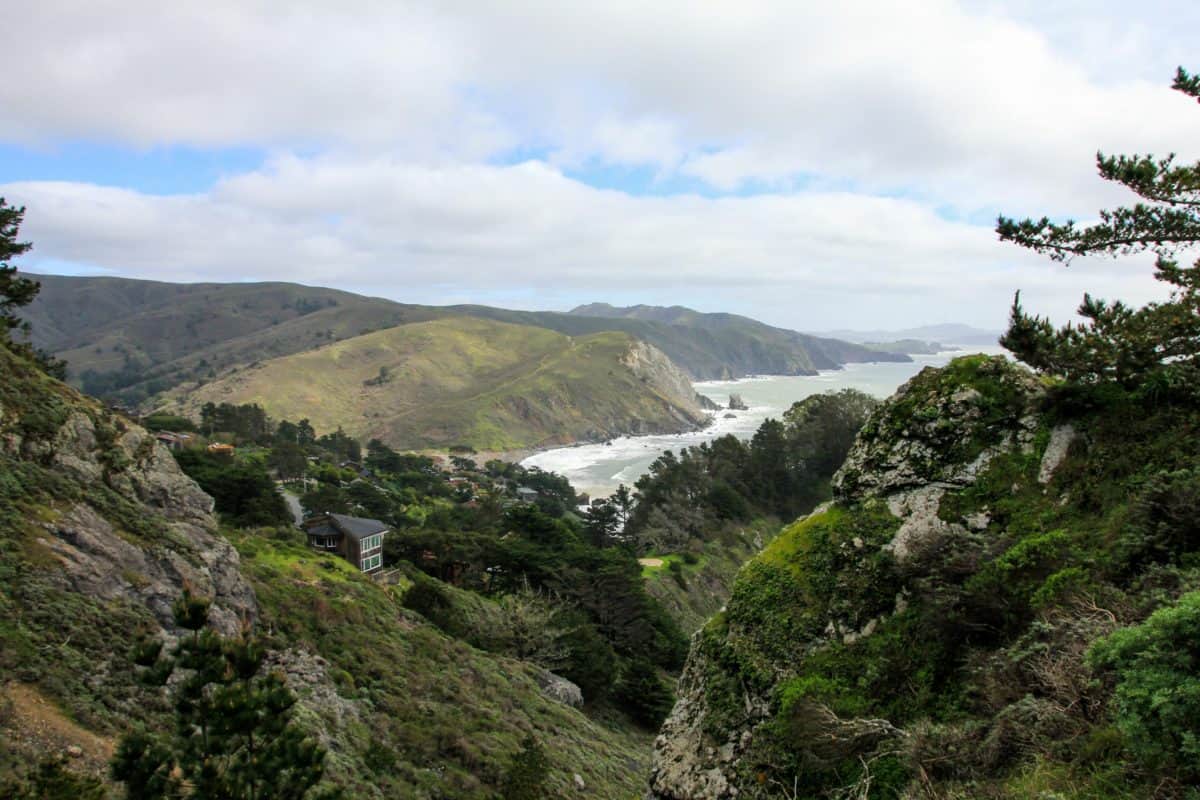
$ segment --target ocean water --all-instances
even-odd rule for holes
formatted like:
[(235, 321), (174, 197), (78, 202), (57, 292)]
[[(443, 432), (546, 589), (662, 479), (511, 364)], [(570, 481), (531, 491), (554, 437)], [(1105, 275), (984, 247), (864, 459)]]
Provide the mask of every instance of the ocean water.
[[(709, 381), (695, 384), (697, 391), (725, 407), (731, 393), (738, 393), (749, 407), (748, 411), (714, 412), (714, 423), (702, 431), (673, 435), (622, 437), (607, 444), (586, 444), (548, 450), (529, 457), (521, 462), (525, 467), (534, 466), (566, 476), (576, 489), (596, 498), (609, 495), (622, 483), (631, 486), (665, 450), (675, 451), (729, 434), (748, 440), (766, 418), (779, 416), (795, 402), (814, 394), (853, 388), (883, 399), (926, 366), (941, 366), (956, 356), (975, 352), (1002, 353), (999, 347), (973, 347), (931, 355), (913, 356), (913, 363), (885, 363), (849, 364), (840, 370), (825, 371), (815, 376), (759, 376), (730, 381)], [(734, 419), (725, 419), (726, 412), (735, 414)]]

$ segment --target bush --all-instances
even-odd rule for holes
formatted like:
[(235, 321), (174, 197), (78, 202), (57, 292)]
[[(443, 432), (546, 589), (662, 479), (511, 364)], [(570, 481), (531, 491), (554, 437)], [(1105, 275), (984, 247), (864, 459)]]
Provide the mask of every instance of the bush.
[(1175, 605), (1159, 609), (1142, 624), (1118, 630), (1096, 643), (1088, 653), (1088, 663), (1095, 669), (1115, 673), (1117, 680), (1113, 698), (1114, 719), (1134, 756), (1149, 768), (1174, 770), (1185, 780), (1200, 779), (1200, 646), (1200, 591), (1182, 596)]
[(616, 691), (616, 698), (637, 722), (649, 729), (656, 730), (670, 712), (674, 702), (673, 692), (661, 679), (656, 668), (650, 661), (643, 659), (635, 659), (628, 664)]

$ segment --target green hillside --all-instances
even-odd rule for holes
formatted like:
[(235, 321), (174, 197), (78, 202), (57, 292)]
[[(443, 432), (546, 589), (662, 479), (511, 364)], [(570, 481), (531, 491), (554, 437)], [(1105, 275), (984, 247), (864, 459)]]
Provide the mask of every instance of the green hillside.
[(687, 380), (665, 357), (623, 333), (601, 333), (574, 338), (544, 329), (468, 318), (451, 318), (391, 328), (234, 371), (200, 387), (185, 386), (171, 394), (170, 406), (194, 414), (204, 402), (258, 403), (275, 419), (309, 419), (318, 430), (342, 429), (360, 439), (378, 438), (399, 448), (463, 444), (486, 450), (506, 450), (610, 437), (624, 433), (675, 432), (693, 428), (705, 419)]
[[(30, 794), (8, 780), (66, 752), (70, 771), (104, 779), (118, 738), (141, 726), (157, 732), (171, 729), (172, 720), (161, 692), (139, 683), (130, 645), (141, 635), (176, 635), (170, 605), (186, 587), (213, 600), (210, 624), (226, 637), (238, 634), (243, 623), (253, 626), (299, 699), (296, 716), (302, 728), (325, 744), (327, 782), (355, 798), (492, 798), (523, 738), (536, 735), (547, 755), (547, 793), (629, 799), (641, 795), (650, 735), (621, 720), (592, 716), (547, 696), (537, 685), (538, 669), (529, 663), (482, 651), (447, 636), (401, 603), (404, 585), (378, 585), (346, 563), (300, 545), (293, 531), (218, 529), (211, 502), (147, 432), (44, 374), (0, 345), (0, 669), (0, 797), (65, 797), (69, 794)], [(93, 789), (85, 798), (125, 796)]]
[(639, 306), (623, 310), (599, 303), (567, 313), (518, 311), (471, 305), (440, 307), (412, 305), (335, 290), (287, 283), (182, 284), (103, 277), (35, 276), (42, 284), (41, 294), (21, 315), (33, 325), (34, 344), (68, 361), (72, 381), (93, 393), (135, 404), (187, 381), (206, 379), (231, 367), (298, 353), (383, 328), (453, 316), (468, 316), (544, 328), (573, 337), (618, 330), (657, 347), (695, 380), (734, 378), (752, 374), (807, 374), (852, 362), (906, 358), (839, 341), (775, 328), (737, 315), (700, 313), (688, 309)]
[(33, 343), (68, 361), (73, 380), (94, 394), (115, 394), (132, 403), (186, 380), (202, 377), (231, 366), (291, 354), (373, 330), (440, 316), (438, 310), (328, 289), (286, 283), (182, 284), (112, 278), (33, 276), (43, 285), (38, 298), (20, 314), (33, 325)]
[(680, 306), (665, 307), (641, 305), (621, 308), (602, 303), (594, 303), (575, 308), (569, 314), (574, 317), (607, 319), (645, 331), (644, 338), (657, 346), (699, 380), (743, 377), (748, 374), (814, 374), (817, 370), (837, 368), (846, 363), (886, 361), (911, 361), (906, 354), (887, 353), (839, 340), (814, 336), (771, 326), (743, 316), (724, 313), (704, 313)]

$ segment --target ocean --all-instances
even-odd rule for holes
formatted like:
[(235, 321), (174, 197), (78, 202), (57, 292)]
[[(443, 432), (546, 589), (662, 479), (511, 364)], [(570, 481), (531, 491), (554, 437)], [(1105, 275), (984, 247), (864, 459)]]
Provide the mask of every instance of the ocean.
[[(730, 434), (745, 439), (750, 438), (765, 419), (779, 416), (794, 403), (814, 394), (853, 388), (882, 399), (891, 395), (899, 386), (927, 366), (940, 366), (957, 356), (976, 352), (1003, 353), (1000, 347), (966, 347), (960, 350), (913, 356), (913, 363), (887, 363), (848, 364), (843, 369), (824, 371), (814, 376), (755, 376), (732, 381), (708, 381), (694, 384), (697, 391), (723, 406), (727, 405), (731, 393), (739, 394), (749, 407), (747, 411), (715, 412), (713, 424), (704, 430), (682, 434), (621, 437), (608, 444), (586, 444), (546, 450), (524, 459), (521, 465), (537, 467), (566, 476), (578, 491), (587, 492), (592, 498), (608, 496), (622, 483), (631, 486), (665, 450), (678, 450)], [(725, 413), (733, 413), (736, 417), (726, 420)]]

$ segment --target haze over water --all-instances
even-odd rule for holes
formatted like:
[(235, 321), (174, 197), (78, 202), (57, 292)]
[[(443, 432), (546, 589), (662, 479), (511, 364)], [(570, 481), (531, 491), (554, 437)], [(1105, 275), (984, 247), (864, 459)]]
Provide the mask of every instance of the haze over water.
[(750, 410), (734, 412), (735, 418), (726, 420), (724, 411), (716, 412), (714, 423), (702, 431), (673, 435), (622, 437), (609, 444), (590, 444), (553, 449), (536, 454), (520, 462), (525, 466), (534, 466), (566, 476), (576, 489), (595, 497), (608, 496), (622, 483), (631, 486), (665, 450), (681, 450), (729, 434), (748, 440), (766, 418), (779, 416), (794, 403), (814, 394), (853, 388), (883, 399), (926, 366), (942, 366), (954, 357), (974, 352), (1003, 353), (1002, 348), (972, 346), (933, 355), (914, 355), (912, 363), (888, 363), (849, 364), (840, 370), (828, 370), (814, 376), (759, 376), (730, 381), (710, 381), (695, 384), (697, 391), (723, 406), (727, 406), (730, 393), (740, 394)]

